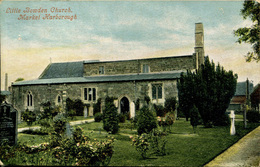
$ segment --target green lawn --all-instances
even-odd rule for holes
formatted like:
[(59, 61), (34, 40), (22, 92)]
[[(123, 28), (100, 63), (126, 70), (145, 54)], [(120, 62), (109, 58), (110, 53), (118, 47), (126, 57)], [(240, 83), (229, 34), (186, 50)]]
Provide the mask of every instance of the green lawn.
[[(229, 127), (225, 127), (205, 128), (202, 126), (198, 126), (197, 130), (197, 134), (193, 134), (193, 130), (189, 123), (182, 119), (176, 121), (172, 128), (172, 132), (166, 136), (167, 140), (166, 151), (167, 155), (163, 156), (157, 156), (153, 155), (148, 159), (143, 160), (140, 154), (135, 150), (129, 137), (137, 134), (136, 130), (126, 129), (121, 128), (118, 134), (112, 135), (116, 139), (114, 144), (115, 150), (113, 156), (109, 165), (114, 166), (186, 166), (201, 166), (213, 159), (216, 156), (225, 150), (246, 134), (258, 126), (260, 124), (252, 124), (248, 123), (248, 128), (246, 129), (243, 128), (243, 122), (239, 121), (236, 122), (236, 127), (237, 135), (233, 136), (230, 136)], [(92, 123), (87, 123), (79, 126), (84, 129), (84, 133), (92, 138), (103, 139), (110, 134), (102, 129), (102, 122), (98, 123), (94, 122)], [(48, 142), (48, 136), (44, 136), (30, 135), (19, 133), (18, 140), (22, 142), (27, 141), (28, 144), (33, 145), (38, 144), (44, 142)]]

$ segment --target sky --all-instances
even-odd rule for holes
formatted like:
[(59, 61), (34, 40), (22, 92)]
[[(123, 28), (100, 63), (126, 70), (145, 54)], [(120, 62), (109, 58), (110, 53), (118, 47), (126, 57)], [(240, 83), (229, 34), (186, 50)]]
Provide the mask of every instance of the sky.
[[(204, 26), (204, 37), (205, 53), (216, 64), (220, 64), (226, 71), (231, 70), (238, 75), (238, 82), (244, 81), (248, 78), (255, 85), (260, 82), (260, 63), (253, 62), (247, 63), (244, 56), (247, 52), (252, 50), (250, 44), (240, 44), (236, 43), (237, 37), (234, 36), (233, 31), (241, 27), (252, 26), (251, 20), (244, 20), (239, 11), (242, 9), (243, 1), (7, 1), (3, 0), (0, 5), (1, 15), (1, 85), (3, 91), (4, 85), (5, 73), (8, 73), (8, 86), (18, 78), (23, 78), (27, 80), (37, 79), (49, 63), (90, 60), (123, 60), (156, 57), (178, 56), (183, 55), (190, 55), (194, 53), (195, 37), (195, 23), (202, 22)], [(54, 19), (57, 15), (60, 19)], [(28, 20), (25, 20), (27, 15)]]

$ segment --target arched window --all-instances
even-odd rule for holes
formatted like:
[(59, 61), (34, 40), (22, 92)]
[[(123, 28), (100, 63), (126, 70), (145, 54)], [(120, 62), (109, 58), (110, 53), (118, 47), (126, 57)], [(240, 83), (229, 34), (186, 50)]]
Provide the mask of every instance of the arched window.
[(33, 100), (31, 92), (30, 91), (27, 95), (27, 106), (32, 106), (33, 102)]

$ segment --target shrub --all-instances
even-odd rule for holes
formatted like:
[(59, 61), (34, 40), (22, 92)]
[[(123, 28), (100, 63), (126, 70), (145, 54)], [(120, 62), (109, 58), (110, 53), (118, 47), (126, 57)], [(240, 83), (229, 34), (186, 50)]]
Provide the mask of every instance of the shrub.
[(74, 101), (73, 108), (75, 110), (76, 114), (75, 115), (79, 116), (83, 116), (84, 105), (82, 101), (79, 99), (77, 99)]
[(136, 120), (137, 118), (137, 124), (136, 122), (137, 130), (138, 134), (147, 133), (151, 132), (154, 128), (157, 128), (157, 120), (154, 113), (148, 110), (150, 109), (146, 106), (145, 106), (143, 107), (139, 110), (137, 114), (138, 114)]
[(94, 118), (95, 122), (99, 122), (102, 121), (103, 117), (103, 114), (101, 113), (96, 113), (94, 116)]
[(96, 113), (100, 113), (101, 111), (101, 98), (100, 98), (96, 101), (98, 102), (93, 105), (93, 110), (95, 116)]
[(172, 98), (167, 98), (165, 101), (165, 105), (164, 103), (165, 108), (165, 112), (167, 113), (173, 111), (175, 111), (177, 102), (176, 97), (170, 97)]
[(190, 122), (193, 127), (194, 134), (195, 132), (196, 134), (196, 128), (198, 124), (199, 126), (199, 118), (200, 120), (199, 116), (199, 112), (196, 106), (194, 105), (192, 109), (190, 111)]
[(148, 159), (147, 153), (149, 149), (149, 145), (150, 145), (148, 141), (148, 135), (144, 133), (140, 135), (139, 135), (134, 138), (133, 137), (132, 143), (133, 141), (132, 145), (135, 146), (136, 150), (140, 153), (141, 153), (142, 158), (146, 159), (147, 157)]
[(36, 119), (36, 114), (34, 112), (30, 111), (27, 109), (25, 110), (27, 111), (22, 112), (21, 116), (22, 120), (26, 122), (28, 126), (31, 126), (34, 121), (35, 123)]
[(119, 117), (119, 121), (120, 123), (124, 123), (126, 120), (126, 115), (122, 113), (121, 113), (117, 116)]
[(156, 112), (157, 116), (164, 117), (165, 115), (165, 111), (163, 106), (161, 105), (157, 105), (155, 104), (153, 105)]
[(246, 117), (249, 123), (250, 122), (256, 123), (260, 121), (260, 113), (256, 111), (252, 110), (249, 110), (246, 115)]
[(118, 132), (119, 128), (118, 122), (119, 124), (119, 122), (117, 109), (114, 104), (114, 98), (108, 97), (106, 97), (105, 102), (105, 109), (103, 115), (103, 129), (110, 133), (114, 134)]
[(163, 133), (159, 131), (155, 131), (152, 133), (147, 134), (145, 133), (141, 134), (134, 137), (130, 136), (130, 139), (132, 139), (132, 144), (141, 155), (143, 159), (145, 159), (149, 157), (149, 152), (151, 152), (151, 154), (162, 155), (160, 156), (166, 155), (166, 144), (167, 142), (165, 138), (164, 137), (164, 133)]
[(56, 115), (58, 116), (54, 117), (53, 121), (53, 125), (54, 131), (57, 133), (55, 134), (60, 134), (60, 135), (64, 134), (64, 133), (66, 129), (66, 125), (67, 121), (65, 117), (62, 115)]

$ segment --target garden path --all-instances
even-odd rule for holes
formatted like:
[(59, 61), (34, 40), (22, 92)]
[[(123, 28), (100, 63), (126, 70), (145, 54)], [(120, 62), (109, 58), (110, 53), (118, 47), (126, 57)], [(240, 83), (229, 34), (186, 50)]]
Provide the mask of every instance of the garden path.
[(260, 166), (260, 126), (245, 136), (232, 146), (223, 153), (218, 156), (210, 162), (204, 166), (207, 167), (235, 167), (240, 166), (238, 167), (251, 166)]
[[(94, 118), (92, 119), (82, 120), (74, 121), (70, 121), (70, 125), (72, 126), (81, 124), (94, 122)], [(29, 127), (25, 127), (27, 128), (18, 128), (18, 133), (22, 132), (29, 129)], [(38, 126), (34, 126), (36, 127), (30, 127), (30, 129), (35, 130), (35, 129), (39, 129), (41, 127)]]

